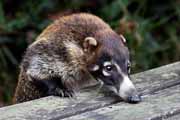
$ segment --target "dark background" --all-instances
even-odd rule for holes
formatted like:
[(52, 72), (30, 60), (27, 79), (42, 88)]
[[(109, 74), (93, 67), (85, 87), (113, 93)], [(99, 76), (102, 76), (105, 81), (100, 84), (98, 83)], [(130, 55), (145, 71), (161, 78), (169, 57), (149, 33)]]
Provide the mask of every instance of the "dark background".
[(92, 13), (100, 17), (108, 23), (117, 33), (122, 34), (127, 38), (128, 45), (130, 49), (133, 66), (133, 73), (142, 71), (180, 60), (180, 0), (58, 0), (0, 0), (0, 106), (9, 104), (12, 98), (15, 88), (17, 81), (19, 69), (18, 67), (27, 46), (34, 41), (37, 35), (50, 23), (55, 19), (61, 16), (79, 12), (85, 12)]

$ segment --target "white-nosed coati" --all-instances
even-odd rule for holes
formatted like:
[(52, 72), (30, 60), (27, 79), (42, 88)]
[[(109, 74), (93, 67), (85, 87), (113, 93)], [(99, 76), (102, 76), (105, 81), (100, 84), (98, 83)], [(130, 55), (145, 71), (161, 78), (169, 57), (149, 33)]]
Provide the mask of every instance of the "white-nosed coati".
[(79, 89), (84, 83), (88, 83), (92, 78), (102, 81), (106, 87), (108, 89), (112, 91), (118, 95), (126, 101), (131, 102), (139, 102), (141, 99), (132, 83), (129, 78), (130, 67), (129, 54), (128, 48), (123, 44), (124, 38), (117, 34), (103, 21), (99, 18), (95, 16), (90, 14), (81, 13), (62, 17), (57, 20), (52, 24), (47, 27), (40, 35), (35, 42), (28, 47), (23, 60), (20, 67), (20, 72), (19, 79), (15, 94), (13, 101), (15, 103), (17, 103), (35, 99), (46, 96), (51, 95), (59, 96), (64, 97), (73, 96), (75, 91)]

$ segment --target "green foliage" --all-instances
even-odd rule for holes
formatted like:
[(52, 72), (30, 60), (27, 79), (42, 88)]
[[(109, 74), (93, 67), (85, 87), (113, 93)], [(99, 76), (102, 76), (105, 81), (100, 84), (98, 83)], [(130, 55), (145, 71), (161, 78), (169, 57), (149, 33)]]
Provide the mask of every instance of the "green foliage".
[[(121, 29), (120, 33), (123, 33), (126, 37), (128, 41), (128, 45), (131, 50), (134, 72), (141, 71), (155, 67), (175, 61), (179, 60), (180, 56), (176, 54), (179, 52), (179, 46), (180, 42), (178, 33), (180, 29), (179, 30), (180, 25), (178, 25), (179, 17), (180, 1), (164, 1), (162, 2), (146, 0), (145, 1), (135, 0), (129, 1), (131, 0), (115, 0), (98, 11), (98, 14), (108, 22), (113, 28), (118, 30), (117, 28)], [(120, 21), (122, 23), (119, 25)]]
[(27, 45), (34, 41), (36, 37), (53, 19), (63, 15), (75, 12), (89, 12), (98, 15), (111, 25), (111, 27), (119, 33), (124, 35), (127, 39), (129, 48), (130, 48), (132, 59), (134, 72), (142, 71), (165, 64), (167, 64), (180, 59), (180, 28), (180, 23), (179, 25), (180, 17), (180, 0), (168, 0), (164, 1), (146, 0), (90, 0), (92, 1), (84, 0), (60, 0), (62, 1), (54, 0), (28, 0), (24, 1), (18, 0), (10, 0), (4, 1), (0, 0), (0, 69), (0, 101), (8, 102), (10, 101), (16, 85), (18, 72), (18, 67), (23, 54)]

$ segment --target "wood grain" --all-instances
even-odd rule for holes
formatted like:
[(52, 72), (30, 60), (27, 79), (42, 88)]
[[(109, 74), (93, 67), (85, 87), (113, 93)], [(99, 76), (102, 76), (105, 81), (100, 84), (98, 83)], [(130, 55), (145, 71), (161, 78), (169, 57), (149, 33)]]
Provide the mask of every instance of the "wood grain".
[(134, 105), (126, 103), (119, 103), (115, 104), (105, 107), (95, 110), (84, 113), (74, 116), (64, 119), (65, 120), (159, 120), (170, 119), (172, 116), (180, 113), (180, 85), (173, 87), (156, 92), (152, 94), (147, 95), (144, 99), (140, 104), (134, 104)]

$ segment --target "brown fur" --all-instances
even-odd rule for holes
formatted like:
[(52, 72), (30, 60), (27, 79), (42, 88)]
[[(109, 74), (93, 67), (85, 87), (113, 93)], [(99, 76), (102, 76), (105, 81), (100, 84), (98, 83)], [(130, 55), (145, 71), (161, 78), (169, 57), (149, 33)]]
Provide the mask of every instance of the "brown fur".
[[(91, 76), (87, 69), (88, 64), (91, 64), (97, 58), (99, 49), (105, 44), (109, 42), (105, 40), (110, 37), (115, 38), (119, 36), (104, 22), (99, 18), (93, 15), (87, 14), (75, 14), (68, 16), (62, 17), (57, 20), (52, 24), (47, 27), (39, 36), (36, 41), (29, 46), (27, 50), (23, 60), (21, 64), (20, 71), (19, 79), (15, 94), (13, 101), (17, 103), (39, 98), (45, 96), (47, 96), (36, 86), (35, 86), (31, 77), (35, 78), (38, 80), (42, 80), (54, 76), (60, 76), (63, 83), (68, 89), (75, 89), (80, 88), (82, 83), (87, 83)], [(90, 36), (95, 38), (98, 42), (98, 46), (93, 53), (85, 53), (83, 50), (83, 43), (85, 38)], [(75, 77), (69, 77), (73, 75)], [(112, 45), (113, 41), (110, 42)]]

